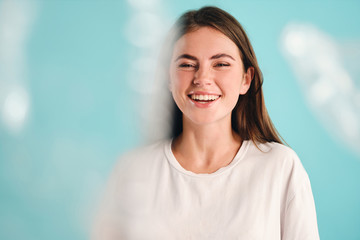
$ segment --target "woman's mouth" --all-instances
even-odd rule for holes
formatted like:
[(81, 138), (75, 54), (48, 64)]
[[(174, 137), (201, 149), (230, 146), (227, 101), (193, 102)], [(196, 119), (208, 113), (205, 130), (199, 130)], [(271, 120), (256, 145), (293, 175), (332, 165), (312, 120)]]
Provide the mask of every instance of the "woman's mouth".
[(206, 94), (189, 94), (188, 97), (195, 103), (208, 105), (210, 103), (214, 102), (220, 98), (221, 96), (222, 95)]
[(219, 98), (221, 96), (217, 95), (204, 95), (190, 94), (189, 97), (194, 100), (197, 101), (213, 101)]

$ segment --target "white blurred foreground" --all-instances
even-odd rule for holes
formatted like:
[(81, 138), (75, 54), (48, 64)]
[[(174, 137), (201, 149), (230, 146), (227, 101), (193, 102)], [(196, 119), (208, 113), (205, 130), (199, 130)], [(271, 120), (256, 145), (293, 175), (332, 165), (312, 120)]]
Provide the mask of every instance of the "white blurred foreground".
[(359, 48), (355, 48), (350, 52), (345, 51), (334, 39), (322, 32), (312, 25), (308, 24), (299, 24), (291, 23), (286, 26), (281, 39), (283, 50), (293, 69), (299, 81), (308, 102), (312, 109), (327, 129), (338, 139), (342, 141), (360, 156), (360, 76), (354, 68), (353, 61), (346, 61), (347, 59), (352, 58), (360, 62), (360, 53)]

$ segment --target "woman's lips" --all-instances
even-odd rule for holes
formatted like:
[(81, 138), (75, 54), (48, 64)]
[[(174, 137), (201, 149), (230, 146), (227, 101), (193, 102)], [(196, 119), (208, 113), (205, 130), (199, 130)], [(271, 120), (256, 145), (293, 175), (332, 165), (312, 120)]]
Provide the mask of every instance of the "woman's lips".
[(188, 96), (192, 103), (196, 106), (201, 108), (205, 108), (209, 107), (215, 103), (219, 98), (220, 100), (221, 95), (215, 94), (206, 93), (202, 93), (196, 92), (198, 93), (193, 93), (188, 95)]
[(221, 96), (217, 95), (205, 94), (192, 94), (190, 95), (189, 95), (192, 100), (199, 101), (212, 101), (217, 99)]

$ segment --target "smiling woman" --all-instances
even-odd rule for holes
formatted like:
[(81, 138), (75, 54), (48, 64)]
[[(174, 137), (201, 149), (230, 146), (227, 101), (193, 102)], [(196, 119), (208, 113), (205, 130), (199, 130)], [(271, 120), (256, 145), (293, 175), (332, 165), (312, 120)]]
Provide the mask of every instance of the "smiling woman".
[(267, 113), (262, 92), (262, 76), (252, 47), (241, 25), (228, 13), (216, 7), (205, 7), (198, 10), (184, 13), (175, 24), (170, 35), (168, 56), (165, 63), (168, 73), (170, 90), (176, 104), (174, 118), (174, 132), (171, 139), (165, 140), (132, 152), (122, 158), (110, 179), (108, 190), (94, 229), (94, 239), (253, 239), (290, 240), (319, 239), (317, 225), (315, 208), (309, 178), (296, 154), (288, 147), (283, 145)]
[(245, 94), (249, 88), (253, 74), (253, 67), (249, 67), (245, 73), (243, 65), (237, 46), (228, 38), (220, 32), (209, 27), (204, 27), (184, 35), (175, 44), (172, 56), (170, 70), (170, 88), (174, 99), (177, 105), (184, 114), (183, 121), (190, 121), (197, 124), (211, 123), (215, 124), (216, 121), (225, 121), (227, 126), (231, 126), (231, 113), (237, 102), (240, 94)]

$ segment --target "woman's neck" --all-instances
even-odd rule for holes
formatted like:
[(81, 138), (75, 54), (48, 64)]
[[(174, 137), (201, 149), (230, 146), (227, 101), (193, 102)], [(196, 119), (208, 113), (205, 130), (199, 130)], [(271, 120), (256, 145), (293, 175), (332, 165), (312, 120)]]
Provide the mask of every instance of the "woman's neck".
[(185, 122), (184, 120), (183, 130), (182, 134), (173, 141), (172, 149), (175, 157), (184, 169), (197, 173), (210, 173), (214, 172), (220, 168), (228, 165), (232, 161), (241, 145), (241, 137), (233, 131), (231, 127), (231, 123), (221, 123), (201, 125), (201, 126)]

